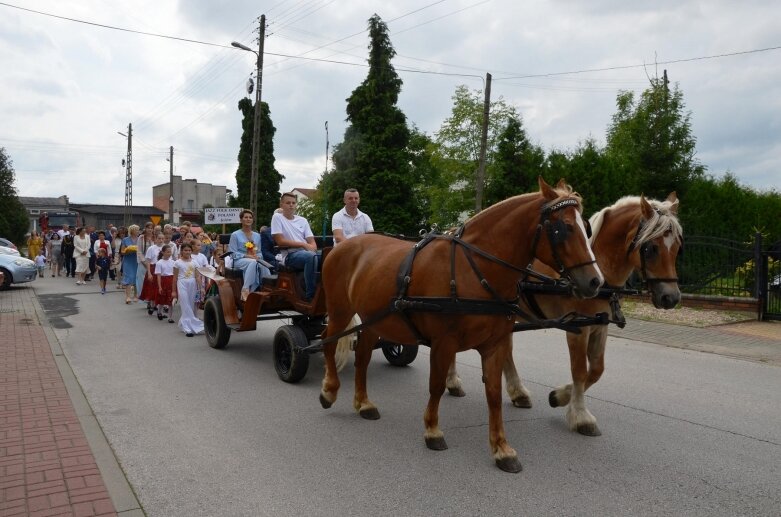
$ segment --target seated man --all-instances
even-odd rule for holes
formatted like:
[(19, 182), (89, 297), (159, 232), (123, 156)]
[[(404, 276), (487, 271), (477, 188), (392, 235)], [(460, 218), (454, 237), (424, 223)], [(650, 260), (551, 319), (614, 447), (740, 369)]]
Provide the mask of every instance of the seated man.
[(263, 278), (271, 277), (271, 271), (257, 260), (261, 258), (260, 253), (261, 241), (259, 233), (252, 231), (254, 216), (252, 211), (244, 209), (240, 213), (242, 228), (230, 234), (229, 250), (232, 254), (232, 268), (243, 270), (243, 287), (241, 293), (241, 301), (246, 301), (248, 294), (258, 289), (261, 284)]
[(297, 197), (291, 193), (286, 193), (281, 196), (280, 207), (282, 212), (278, 211), (272, 216), (271, 227), (271, 233), (276, 245), (284, 249), (276, 256), (279, 263), (298, 271), (304, 271), (305, 287), (306, 287), (305, 300), (310, 302), (314, 295), (318, 262), (317, 246), (308, 221), (303, 217), (296, 215)]

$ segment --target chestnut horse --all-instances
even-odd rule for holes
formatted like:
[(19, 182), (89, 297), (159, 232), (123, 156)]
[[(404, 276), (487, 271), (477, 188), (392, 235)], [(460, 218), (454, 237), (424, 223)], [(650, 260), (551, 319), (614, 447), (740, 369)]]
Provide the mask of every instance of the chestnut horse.
[[(673, 309), (681, 299), (676, 276), (676, 257), (682, 243), (682, 229), (677, 217), (679, 202), (673, 191), (664, 202), (637, 197), (626, 197), (592, 216), (590, 221), (593, 231), (591, 244), (599, 266), (605, 277), (605, 286), (622, 287), (633, 271), (638, 272), (647, 284), (656, 308)], [(601, 435), (594, 416), (586, 409), (584, 392), (598, 381), (604, 370), (604, 357), (607, 332), (607, 325), (594, 325), (581, 328), (581, 334), (568, 332), (566, 336), (569, 348), (572, 383), (558, 387), (548, 395), (551, 407), (567, 406), (566, 419), (571, 429), (588, 436)], [(610, 295), (585, 300), (554, 294), (534, 294), (526, 298), (522, 307), (529, 313), (538, 312), (530, 306), (535, 303), (540, 311), (539, 317), (551, 318), (560, 317), (573, 311), (585, 315), (607, 312), (615, 320), (620, 314), (613, 311)], [(522, 384), (510, 352), (504, 365), (507, 392), (516, 407), (531, 407), (530, 393)], [(464, 396), (453, 360), (448, 374), (447, 387), (451, 395)], [(555, 272), (536, 263), (533, 268), (541, 273), (555, 276)]]
[(433, 450), (446, 450), (447, 445), (438, 424), (438, 407), (443, 393), (448, 368), (458, 351), (475, 348), (481, 356), (489, 414), (489, 441), (494, 460), (501, 470), (516, 472), (522, 470), (515, 451), (506, 441), (502, 418), (501, 389), (502, 367), (510, 350), (517, 298), (516, 285), (534, 258), (555, 267), (570, 279), (580, 297), (595, 296), (604, 281), (588, 243), (579, 197), (562, 180), (555, 189), (539, 178), (540, 191), (513, 197), (492, 206), (471, 218), (454, 234), (440, 235), (415, 243), (375, 234), (358, 236), (336, 246), (323, 263), (322, 278), (327, 301), (328, 325), (322, 336), (324, 342), (325, 372), (320, 399), (322, 406), (327, 409), (335, 402), (340, 384), (335, 363), (336, 336), (342, 334), (356, 313), (364, 323), (355, 350), (355, 391), (353, 407), (365, 419), (379, 419), (379, 412), (367, 395), (366, 374), (374, 345), (380, 337), (399, 344), (424, 344), (430, 346), (429, 400), (424, 415), (426, 445)]

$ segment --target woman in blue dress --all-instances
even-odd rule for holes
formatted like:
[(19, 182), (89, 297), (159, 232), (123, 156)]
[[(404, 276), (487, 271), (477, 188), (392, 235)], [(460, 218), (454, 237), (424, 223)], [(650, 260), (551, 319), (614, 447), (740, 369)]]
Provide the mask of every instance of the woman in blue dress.
[(254, 219), (253, 212), (245, 209), (240, 212), (240, 217), (242, 228), (232, 233), (229, 244), (229, 251), (232, 252), (233, 268), (243, 270), (243, 287), (241, 293), (241, 300), (245, 301), (249, 293), (255, 291), (261, 284), (263, 278), (271, 275), (270, 270), (259, 262), (261, 245), (260, 233), (252, 231)]
[(134, 291), (135, 287), (138, 264), (137, 259), (137, 245), (139, 225), (131, 225), (128, 229), (129, 235), (123, 238), (120, 247), (120, 252), (122, 259), (122, 285), (124, 286), (126, 295), (126, 304), (130, 304), (132, 294), (132, 302), (137, 301), (137, 293)]

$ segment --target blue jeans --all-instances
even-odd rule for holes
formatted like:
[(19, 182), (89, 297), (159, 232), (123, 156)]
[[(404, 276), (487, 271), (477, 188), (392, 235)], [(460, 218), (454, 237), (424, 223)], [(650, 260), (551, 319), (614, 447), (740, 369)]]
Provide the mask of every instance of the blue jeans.
[(305, 298), (310, 301), (314, 296), (316, 285), (316, 274), (318, 267), (319, 253), (303, 249), (299, 249), (288, 253), (285, 259), (285, 265), (296, 270), (305, 272), (304, 273), (306, 291)]

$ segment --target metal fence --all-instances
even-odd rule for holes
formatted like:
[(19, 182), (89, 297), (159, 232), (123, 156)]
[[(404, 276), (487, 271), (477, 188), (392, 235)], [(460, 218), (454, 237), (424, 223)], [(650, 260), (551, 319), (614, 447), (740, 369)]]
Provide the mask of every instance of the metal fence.
[(757, 265), (760, 260), (762, 245), (761, 235), (757, 234), (752, 242), (742, 242), (718, 237), (689, 235), (684, 235), (684, 251), (677, 263), (679, 282), (682, 292), (693, 294), (757, 298), (758, 289)]

